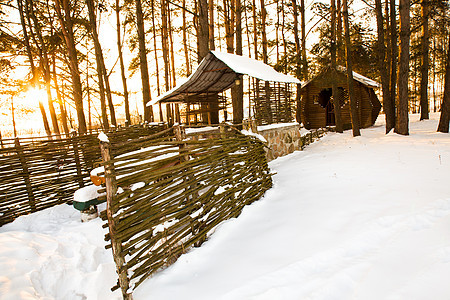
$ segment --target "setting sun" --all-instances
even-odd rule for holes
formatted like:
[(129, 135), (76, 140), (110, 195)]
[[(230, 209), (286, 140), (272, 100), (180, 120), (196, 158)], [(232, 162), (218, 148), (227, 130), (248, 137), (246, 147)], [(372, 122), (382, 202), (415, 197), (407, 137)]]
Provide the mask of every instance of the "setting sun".
[(47, 96), (46, 91), (38, 88), (36, 87), (31, 87), (25, 91), (22, 95), (21, 97), (23, 100), (23, 104), (34, 108), (38, 108), (39, 102), (44, 103), (45, 100)]

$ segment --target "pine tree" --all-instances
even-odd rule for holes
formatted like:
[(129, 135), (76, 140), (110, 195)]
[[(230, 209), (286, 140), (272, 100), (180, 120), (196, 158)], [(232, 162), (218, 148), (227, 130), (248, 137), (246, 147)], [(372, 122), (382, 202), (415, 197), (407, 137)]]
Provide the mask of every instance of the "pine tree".
[(410, 0), (400, 0), (399, 14), (400, 16), (400, 44), (399, 67), (397, 84), (398, 86), (397, 109), (397, 120), (395, 132), (402, 135), (409, 135), (408, 99), (408, 89), (409, 67), (410, 43)]
[(386, 116), (391, 116), (386, 118), (386, 134), (390, 132), (395, 126), (395, 125), (392, 121), (394, 113), (394, 104), (391, 100), (391, 95), (389, 91), (389, 79), (388, 68), (386, 60), (385, 33), (383, 22), (382, 4), (380, 0), (376, 0), (375, 5), (377, 24), (377, 29), (378, 37), (377, 44), (378, 66), (380, 72), (381, 82), (381, 87), (383, 98), (383, 105)]
[(429, 6), (429, 0), (421, 0), (421, 16), (422, 26), (421, 49), (421, 70), (420, 93), (420, 101), (421, 115), (420, 120), (429, 119), (429, 114), (428, 91), (428, 83), (429, 61), (429, 32), (428, 28)]
[(445, 77), (444, 86), (444, 91), (441, 109), (441, 112), (440, 119), (437, 131), (440, 132), (445, 133), (449, 133), (450, 111), (450, 36), (448, 39), (448, 47), (446, 65)]
[(355, 96), (354, 86), (353, 79), (353, 70), (351, 52), (351, 47), (348, 12), (348, 7), (347, 0), (343, 0), (343, 15), (345, 35), (346, 57), (346, 61), (347, 77), (349, 100), (350, 100), (351, 114), (353, 136), (360, 136), (360, 130), (358, 106)]

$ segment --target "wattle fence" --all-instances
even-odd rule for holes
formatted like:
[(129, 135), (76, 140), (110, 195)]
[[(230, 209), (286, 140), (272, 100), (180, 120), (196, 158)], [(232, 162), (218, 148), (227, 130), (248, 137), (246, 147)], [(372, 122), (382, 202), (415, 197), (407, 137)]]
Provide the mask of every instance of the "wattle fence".
[[(175, 262), (179, 256), (193, 246), (199, 246), (220, 222), (239, 215), (244, 206), (258, 200), (273, 185), (265, 154), (263, 142), (252, 136), (246, 136), (234, 129), (221, 126), (220, 130), (186, 136), (181, 127), (174, 127), (168, 136), (164, 132), (136, 141), (141, 146), (141, 150), (133, 151), (133, 140), (126, 143), (102, 142), (101, 147), (106, 180), (107, 210), (102, 213), (102, 218), (108, 222), (103, 227), (110, 227), (106, 239), (110, 241), (119, 276), (118, 284), (114, 289), (121, 288), (124, 299), (131, 299), (131, 292), (147, 278), (159, 270)], [(118, 156), (112, 155), (117, 148), (131, 151), (126, 154)]]
[[(74, 134), (68, 137), (55, 137), (51, 139), (47, 137), (27, 138), (5, 139), (0, 141), (0, 226), (13, 221), (17, 217), (63, 203), (70, 203), (73, 198), (74, 191), (89, 182), (89, 173), (101, 160), (98, 136), (98, 131), (83, 135)], [(109, 133), (112, 141), (119, 143), (129, 140), (147, 136), (165, 129), (168, 127), (155, 125), (156, 126), (136, 126), (119, 128)], [(121, 153), (121, 149), (116, 149), (116, 155)]]
[[(63, 203), (71, 203), (75, 190), (89, 183), (89, 172), (95, 167), (104, 166), (105, 188), (101, 192), (106, 191), (107, 210), (100, 214), (109, 230), (105, 238), (109, 243), (107, 247), (112, 249), (119, 277), (118, 283), (113, 289), (121, 288), (124, 299), (130, 299), (132, 291), (146, 279), (159, 270), (174, 263), (179, 256), (194, 246), (200, 246), (222, 221), (239, 216), (244, 206), (261, 198), (272, 185), (272, 181), (267, 159), (272, 142), (265, 144), (256, 137), (245, 135), (231, 126), (223, 125), (217, 128), (190, 129), (187, 135), (181, 126), (168, 127), (161, 125), (120, 128), (107, 133), (108, 141), (99, 141), (98, 132), (55, 139), (44, 138), (1, 140), (0, 151), (0, 226), (13, 221), (16, 217)], [(299, 139), (280, 138), (279, 141), (295, 143), (301, 149), (323, 135), (324, 130), (300, 135)]]

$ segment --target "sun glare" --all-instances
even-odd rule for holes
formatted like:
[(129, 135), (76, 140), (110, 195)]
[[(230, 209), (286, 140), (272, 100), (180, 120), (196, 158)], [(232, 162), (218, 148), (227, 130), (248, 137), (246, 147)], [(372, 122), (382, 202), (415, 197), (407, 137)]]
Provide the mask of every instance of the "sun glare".
[(35, 87), (31, 87), (24, 93), (22, 97), (24, 100), (24, 104), (31, 106), (38, 106), (39, 102), (43, 103), (47, 96), (45, 91), (41, 89)]

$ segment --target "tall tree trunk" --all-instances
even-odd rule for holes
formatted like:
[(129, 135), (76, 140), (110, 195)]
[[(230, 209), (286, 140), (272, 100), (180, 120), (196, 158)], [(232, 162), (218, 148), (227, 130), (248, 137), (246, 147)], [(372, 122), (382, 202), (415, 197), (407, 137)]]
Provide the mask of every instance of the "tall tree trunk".
[(86, 0), (86, 5), (87, 3), (88, 8), (90, 23), (90, 32), (92, 36), (94, 42), (94, 46), (96, 61), (96, 66), (98, 78), (98, 82), (100, 98), (102, 117), (103, 126), (105, 130), (109, 130), (109, 123), (106, 108), (106, 100), (105, 93), (106, 95), (104, 77), (105, 79), (104, 70), (102, 67), (102, 62), (101, 62), (103, 58), (100, 44), (98, 38), (96, 28), (96, 19), (94, 9), (94, 5), (93, 0)]
[(280, 5), (278, 1), (275, 1), (278, 3), (276, 3), (277, 21), (275, 25), (275, 36), (276, 54), (276, 64), (279, 64), (280, 60), (279, 41), (279, 36), (280, 18)]
[(436, 37), (434, 37), (433, 40), (433, 64), (432, 62), (433, 68), (433, 85), (432, 83), (433, 91), (433, 112), (436, 112), (436, 103), (437, 105), (436, 96)]
[(352, 67), (351, 50), (350, 31), (349, 26), (348, 7), (347, 0), (343, 0), (343, 16), (345, 35), (345, 46), (347, 75), (348, 91), (350, 103), (351, 111), (352, 128), (353, 132), (353, 136), (360, 136), (359, 111), (357, 100), (355, 96)]
[(199, 51), (198, 56), (198, 63), (208, 54), (209, 50), (209, 37), (208, 4), (208, 0), (199, 0), (198, 3), (199, 7), (198, 8), (198, 18), (199, 22), (198, 38)]
[[(389, 131), (395, 127), (396, 120), (396, 105), (395, 101), (396, 97), (397, 71), (398, 50), (397, 43), (397, 25), (395, 4), (395, 0), (390, 0), (390, 35), (391, 39), (390, 44), (391, 45), (390, 52), (391, 63), (390, 68), (390, 96), (391, 106), (395, 108), (391, 114), (386, 114), (386, 131)], [(387, 126), (389, 123), (389, 127)]]
[[(390, 33), (391, 35), (390, 29), (391, 31), (390, 22), (390, 11), (389, 6), (390, 4), (388, 0), (385, 0), (385, 25), (386, 23), (385, 32), (385, 45), (386, 45), (385, 49), (386, 65), (388, 81), (388, 87), (389, 97), (391, 108), (391, 113), (390, 111), (391, 116), (389, 118), (389, 122), (393, 123), (389, 125), (391, 131), (395, 126), (395, 122), (392, 122), (395, 118), (395, 99), (392, 99), (390, 88), (391, 81), (390, 78), (390, 69), (392, 62), (391, 40)], [(387, 124), (387, 117), (385, 117)], [(386, 116), (386, 112), (384, 110), (385, 114)], [(387, 131), (388, 126), (386, 126)], [(384, 102), (384, 97), (383, 100)]]
[[(86, 133), (87, 131), (85, 117), (83, 108), (82, 93), (82, 88), (80, 75), (78, 67), (78, 62), (77, 51), (75, 45), (75, 41), (73, 31), (73, 26), (72, 13), (70, 5), (69, 0), (55, 0), (56, 11), (61, 27), (67, 49), (69, 60), (69, 66), (72, 82), (73, 96), (77, 113), (78, 125), (78, 129), (79, 133)], [(64, 11), (64, 16), (62, 13), (61, 4)]]
[[(89, 65), (87, 65), (86, 68), (86, 83), (85, 83), (87, 88), (86, 89), (87, 98), (88, 106), (88, 130), (92, 130), (92, 116), (91, 109), (92, 105), (91, 104), (91, 97), (89, 79), (90, 78), (89, 71)], [(89, 58), (89, 52), (87, 51), (86, 55), (86, 59), (88, 62)], [(86, 45), (86, 51), (87, 49), (87, 47)]]
[[(266, 28), (267, 11), (265, 7), (265, 0), (260, 0), (261, 8), (261, 21), (262, 29), (261, 27), (262, 45), (262, 54), (263, 62), (267, 64), (268, 64), (268, 44)], [(270, 97), (270, 83), (267, 81), (264, 82), (265, 88), (264, 86), (265, 91), (266, 103), (266, 108), (268, 115), (268, 121), (270, 125), (273, 121), (273, 117), (271, 108)]]
[[(176, 87), (176, 75), (175, 58), (175, 54), (173, 44), (174, 44), (172, 30), (169, 30), (170, 53), (171, 61), (172, 81), (172, 87)], [(181, 123), (180, 116), (179, 104), (177, 102), (174, 106), (173, 113), (175, 116), (175, 122), (180, 123)], [(170, 6), (169, 8), (169, 3), (167, 3), (168, 7), (167, 6), (168, 14), (168, 28), (172, 28), (171, 15)]]
[(234, 19), (234, 0), (225, 0), (223, 1), (224, 9), (224, 24), (225, 28), (226, 40), (227, 52), (230, 53), (234, 53), (234, 28), (235, 24)]
[(209, 0), (208, 6), (209, 12), (209, 49), (211, 50), (215, 50), (215, 41), (214, 36), (215, 38), (214, 31), (214, 0)]
[[(250, 29), (248, 19), (249, 19), (247, 6), (246, 1), (247, 0), (243, 0), (244, 8), (244, 12), (245, 26), (245, 30), (247, 39), (247, 43), (248, 47), (247, 48), (249, 53), (248, 54), (249, 57), (253, 56), (252, 55), (251, 43), (250, 38)], [(249, 91), (250, 89), (250, 79), (249, 82)], [(283, 1), (285, 0), (281, 0)]]
[(169, 61), (169, 55), (168, 34), (168, 30), (167, 9), (166, 0), (161, 0), (161, 29), (162, 43), (162, 47), (164, 66), (165, 91), (166, 90), (167, 92), (170, 88), (170, 79), (169, 68), (170, 70)]
[(398, 85), (397, 110), (397, 120), (395, 132), (402, 135), (409, 135), (409, 130), (408, 125), (409, 121), (408, 116), (408, 88), (410, 44), (410, 0), (400, 0), (399, 4), (400, 28), (400, 43), (399, 66), (397, 85)]
[[(154, 0), (151, 1), (152, 11), (152, 25), (154, 45), (155, 62), (156, 68), (157, 89), (158, 97), (160, 94), (160, 86), (159, 71), (159, 67), (157, 49), (157, 43), (156, 39), (157, 35), (156, 33), (155, 16), (155, 9)], [(161, 31), (163, 54), (164, 67), (166, 71), (166, 61), (167, 57), (164, 55), (166, 50), (164, 43), (164, 36), (163, 28), (161, 28)], [(183, 0), (183, 11), (182, 9), (183, 17), (183, 44), (184, 42), (186, 30), (185, 25), (185, 0)], [(160, 123), (164, 121), (163, 111), (161, 102), (158, 103), (159, 111), (159, 117)], [(165, 10), (161, 9), (162, 17), (162, 22), (165, 22)], [(168, 88), (167, 83), (167, 75), (165, 78), (166, 85), (165, 85), (166, 92)], [(160, 5), (163, 5), (162, 1)]]
[[(232, 95), (233, 117), (233, 122), (237, 124), (242, 123), (244, 117), (243, 96), (243, 86), (242, 77), (240, 77), (238, 83), (232, 89)], [(235, 53), (238, 55), (242, 55), (242, 25), (241, 21), (242, 17), (242, 11), (241, 0), (235, 0), (236, 18), (235, 16), (236, 24), (236, 28), (235, 32), (236, 40), (236, 49)]]
[[(286, 14), (284, 9), (283, 9), (282, 20), (281, 33), (282, 37), (283, 49), (283, 53), (285, 57), (287, 57), (288, 49), (287, 51), (286, 32)], [(286, 62), (283, 69), (286, 74), (288, 66)], [(285, 3), (284, 0), (281, 0), (281, 7), (284, 8), (285, 7)]]
[(258, 58), (258, 39), (257, 22), (256, 5), (255, 0), (253, 0), (252, 3), (252, 10), (253, 28), (253, 38), (255, 59), (257, 60)]
[(183, 0), (182, 3), (183, 7), (182, 12), (183, 26), (182, 24), (183, 40), (183, 45), (185, 58), (186, 68), (186, 76), (189, 76), (191, 73), (189, 57), (189, 51), (187, 39), (187, 29), (186, 10), (186, 0)]
[(50, 115), (52, 122), (53, 127), (53, 131), (56, 135), (60, 136), (60, 131), (59, 129), (58, 122), (55, 109), (53, 103), (53, 98), (51, 92), (51, 82), (50, 69), (49, 71), (50, 66), (48, 64), (48, 58), (45, 62), (47, 65), (43, 68), (45, 68), (44, 79), (45, 81), (46, 91), (48, 103)]
[(127, 126), (131, 125), (131, 120), (129, 104), (129, 95), (127, 85), (127, 81), (125, 72), (125, 68), (124, 64), (122, 46), (121, 35), (120, 6), (120, 1), (116, 0), (115, 10), (116, 16), (116, 22), (117, 40), (117, 44), (121, 74), (123, 88), (124, 100), (125, 109), (126, 123)]
[(67, 122), (67, 114), (59, 88), (56, 70), (56, 56), (54, 52), (52, 56), (53, 62), (53, 79), (56, 93), (60, 110), (61, 115), (61, 119), (64, 131), (64, 133), (65, 133), (67, 137), (69, 133), (69, 130)]
[[(296, 78), (300, 79), (301, 77), (302, 69), (301, 71), (302, 66), (301, 61), (302, 58), (298, 26), (298, 6), (296, 0), (292, 0), (293, 11), (294, 21), (293, 27), (296, 52), (295, 56), (296, 58)], [(296, 121), (301, 124), (301, 96), (300, 92), (301, 88), (301, 84), (297, 84), (296, 89)]]
[(110, 114), (111, 123), (113, 126), (117, 126), (117, 121), (116, 121), (114, 105), (113, 104), (111, 90), (109, 82), (109, 76), (107, 72), (106, 67), (104, 63), (103, 55), (101, 49), (101, 47), (99, 47), (101, 56), (101, 60), (100, 61), (102, 70), (102, 74), (104, 78), (105, 86), (105, 91), (108, 103)]
[[(336, 48), (336, 9), (335, 0), (331, 0), (331, 66), (333, 77), (337, 79), (336, 58), (337, 49)], [(343, 131), (343, 127), (341, 113), (341, 107), (338, 95), (337, 81), (333, 79), (332, 84), (332, 94), (334, 110), (336, 129), (337, 132), (342, 133)]]
[(420, 93), (420, 101), (421, 115), (420, 120), (429, 119), (429, 113), (428, 90), (428, 82), (429, 60), (429, 32), (428, 28), (429, 6), (429, 0), (422, 0), (421, 5), (422, 32), (421, 43), (421, 70)]
[(301, 44), (302, 64), (302, 69), (303, 79), (304, 81), (308, 80), (309, 75), (308, 68), (308, 63), (306, 53), (306, 33), (305, 12), (305, 0), (300, 0), (300, 8), (301, 28)]
[(343, 40), (343, 36), (342, 15), (342, 4), (341, 0), (337, 0), (337, 64), (340, 65), (344, 65), (345, 63), (345, 48)]
[[(155, 67), (157, 86), (157, 96), (160, 96), (161, 93), (160, 88), (159, 67), (157, 45), (157, 39), (155, 19), (155, 5), (154, 0), (151, 0), (152, 28), (154, 47)], [(163, 119), (161, 109), (160, 112), (160, 121), (162, 122)]]
[(301, 50), (299, 33), (298, 26), (298, 6), (296, 0), (292, 0), (294, 22), (293, 25), (294, 38), (295, 46), (296, 54), (295, 52), (296, 62), (296, 69), (295, 74), (298, 79), (300, 79), (301, 75)]
[[(389, 79), (388, 68), (386, 62), (386, 56), (385, 39), (384, 41), (385, 34), (384, 30), (383, 21), (382, 5), (381, 0), (375, 0), (375, 6), (377, 22), (377, 31), (378, 37), (377, 44), (378, 66), (380, 71), (384, 110), (386, 115), (390, 115), (394, 114), (394, 108), (390, 99), (389, 84)], [(386, 135), (393, 128), (395, 124), (388, 123), (393, 118), (389, 117), (391, 118), (386, 118)]]
[(146, 106), (151, 100), (151, 96), (149, 80), (148, 66), (147, 59), (146, 50), (145, 35), (144, 20), (141, 0), (135, 0), (136, 10), (136, 21), (138, 37), (139, 49), (141, 79), (142, 83), (142, 90), (144, 110), (144, 120), (148, 122), (153, 122), (153, 115), (151, 106)]
[(266, 28), (266, 24), (267, 12), (265, 6), (265, 0), (260, 0), (261, 6), (261, 21), (262, 29), (261, 27), (262, 42), (263, 62), (267, 64), (268, 62), (268, 45)]
[[(162, 49), (163, 53), (164, 69), (165, 89), (167, 92), (170, 88), (170, 77), (169, 48), (168, 41), (169, 37), (168, 30), (168, 23), (167, 8), (168, 8), (166, 0), (161, 0), (161, 14), (162, 26), (161, 30), (162, 38)], [(170, 103), (165, 105), (166, 111), (166, 116), (168, 125), (170, 126), (173, 124), (173, 120), (170, 105)]]
[[(169, 30), (169, 35), (170, 51), (171, 63), (172, 83), (172, 87), (176, 86), (176, 75), (175, 58), (175, 54), (173, 44), (173, 36), (172, 31), (174, 30)], [(167, 9), (168, 13), (168, 28), (172, 28), (171, 15), (170, 6), (169, 8), (169, 3), (167, 3), (168, 5)]]
[(437, 131), (440, 132), (445, 133), (449, 133), (450, 111), (450, 38), (448, 41), (448, 47), (446, 65), (445, 71), (444, 90), (443, 98), (441, 108), (441, 112), (440, 119)]

